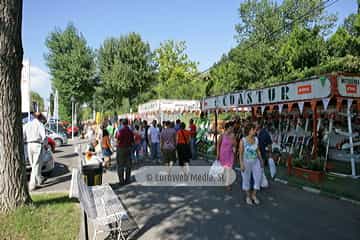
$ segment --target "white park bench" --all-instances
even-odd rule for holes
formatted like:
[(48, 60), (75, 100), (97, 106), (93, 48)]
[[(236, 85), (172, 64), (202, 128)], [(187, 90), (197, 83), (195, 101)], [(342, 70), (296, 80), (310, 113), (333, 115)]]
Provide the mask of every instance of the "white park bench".
[(108, 184), (90, 187), (85, 184), (78, 169), (73, 169), (70, 190), (70, 198), (78, 198), (82, 209), (86, 214), (87, 217), (94, 227), (93, 239), (96, 239), (98, 233), (106, 233), (117, 234), (117, 239), (129, 239), (138, 229), (137, 224), (130, 218), (118, 197)]

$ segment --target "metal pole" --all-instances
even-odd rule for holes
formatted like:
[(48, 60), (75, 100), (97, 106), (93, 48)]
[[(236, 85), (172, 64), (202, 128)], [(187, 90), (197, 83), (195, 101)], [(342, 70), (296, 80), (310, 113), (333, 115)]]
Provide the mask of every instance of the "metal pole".
[(30, 59), (29, 57), (28, 66), (28, 87), (29, 95), (28, 102), (29, 100), (28, 116), (28, 122), (30, 122), (31, 118), (30, 108), (31, 100), (31, 86), (30, 71)]
[(313, 109), (313, 159), (316, 159), (318, 155), (318, 126), (317, 121), (318, 123), (317, 114), (317, 107), (315, 102), (312, 107)]
[(334, 119), (330, 116), (329, 127), (327, 139), (326, 152), (325, 156), (324, 171), (326, 171), (326, 167), (328, 159), (329, 149), (330, 141), (330, 137), (332, 133)]
[(74, 103), (72, 100), (72, 140), (74, 140)]
[(216, 109), (215, 112), (215, 134), (214, 132), (215, 136), (215, 148), (216, 150), (215, 151), (217, 155), (217, 150), (218, 138), (217, 140), (218, 136), (218, 130), (217, 132), (218, 126), (218, 109)]
[(356, 177), (355, 161), (354, 156), (353, 138), (352, 126), (351, 119), (351, 111), (350, 111), (353, 99), (348, 99), (347, 112), (348, 130), (349, 135), (350, 151), (350, 156), (352, 172), (352, 176), (355, 177)]
[(304, 137), (301, 144), (299, 155), (301, 158), (303, 150), (305, 142), (306, 134), (308, 130), (309, 122), (309, 118), (306, 118), (305, 127), (304, 131), (305, 133)]
[(74, 107), (74, 125), (78, 125), (77, 120), (77, 105), (75, 102)]

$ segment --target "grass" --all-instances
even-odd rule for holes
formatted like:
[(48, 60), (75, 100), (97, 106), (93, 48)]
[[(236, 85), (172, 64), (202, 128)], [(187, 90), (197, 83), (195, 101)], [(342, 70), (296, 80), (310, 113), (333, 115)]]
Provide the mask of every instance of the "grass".
[[(359, 192), (360, 184), (360, 179), (355, 179), (348, 177), (342, 177), (330, 175), (326, 174), (323, 181), (318, 184), (310, 182), (304, 179), (293, 176), (288, 176), (286, 167), (278, 166), (277, 171), (276, 177), (281, 178), (279, 179), (287, 180), (290, 184), (300, 186), (306, 186), (316, 188), (327, 193), (349, 198), (360, 201), (360, 190)], [(268, 171), (268, 168), (265, 169)]]
[(80, 211), (76, 202), (68, 198), (68, 196), (64, 194), (43, 194), (41, 195), (32, 195), (33, 202), (34, 203), (28, 206), (22, 207), (11, 213), (6, 215), (0, 213), (0, 239), (18, 240), (29, 239), (78, 239), (80, 222)]

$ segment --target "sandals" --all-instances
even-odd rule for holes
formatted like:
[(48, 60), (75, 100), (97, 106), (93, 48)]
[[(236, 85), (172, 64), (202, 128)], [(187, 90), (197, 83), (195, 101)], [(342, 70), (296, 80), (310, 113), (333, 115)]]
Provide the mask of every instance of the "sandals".
[(253, 197), (252, 198), (253, 202), (257, 205), (261, 204), (260, 203), (259, 199), (255, 196)]
[(246, 203), (249, 205), (253, 205), (253, 203), (250, 197), (246, 197)]
[(252, 204), (255, 203), (255, 205), (259, 205), (260, 203), (259, 199), (255, 196), (256, 197), (253, 197), (249, 198), (251, 197), (246, 197), (246, 204), (250, 205), (254, 205)]

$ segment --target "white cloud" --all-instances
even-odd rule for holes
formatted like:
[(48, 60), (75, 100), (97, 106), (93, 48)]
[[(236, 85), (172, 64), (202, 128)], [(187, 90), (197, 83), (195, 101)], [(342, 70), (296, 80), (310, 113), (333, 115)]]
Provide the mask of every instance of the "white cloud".
[(30, 84), (31, 90), (36, 92), (40, 94), (41, 96), (45, 101), (46, 102), (49, 97), (51, 91), (51, 87), (50, 76), (48, 73), (36, 66), (31, 65), (30, 68)]

